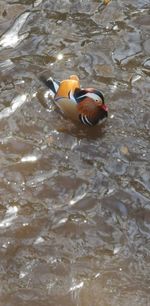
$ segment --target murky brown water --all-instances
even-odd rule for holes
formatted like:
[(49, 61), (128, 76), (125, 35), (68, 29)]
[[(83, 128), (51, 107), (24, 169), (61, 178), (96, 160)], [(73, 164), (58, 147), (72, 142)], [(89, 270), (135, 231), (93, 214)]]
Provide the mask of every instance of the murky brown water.
[[(150, 305), (150, 122), (149, 79), (150, 73), (149, 0), (124, 0), (113, 1), (106, 7), (97, 9), (99, 1), (89, 0), (36, 1), (32, 0), (0, 0), (0, 67), (1, 71), (0, 120), (0, 289), (0, 306), (110, 306), (143, 306)], [(63, 79), (73, 73), (79, 74), (83, 86), (91, 85), (103, 90), (110, 110), (107, 123), (101, 127), (89, 129), (77, 127), (61, 118), (51, 107), (47, 109), (41, 98), (45, 89), (38, 80), (38, 75), (45, 70), (56, 79)]]

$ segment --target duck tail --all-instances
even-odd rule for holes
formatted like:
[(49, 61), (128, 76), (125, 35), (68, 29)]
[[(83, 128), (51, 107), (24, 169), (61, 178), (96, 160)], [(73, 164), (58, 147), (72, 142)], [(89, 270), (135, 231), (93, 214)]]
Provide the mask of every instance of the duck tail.
[(55, 96), (57, 92), (60, 85), (60, 82), (56, 80), (54, 80), (54, 79), (50, 77), (51, 78), (46, 79), (46, 77), (42, 76), (40, 76), (40, 79), (42, 82), (43, 83), (50, 89), (53, 95), (54, 96)]

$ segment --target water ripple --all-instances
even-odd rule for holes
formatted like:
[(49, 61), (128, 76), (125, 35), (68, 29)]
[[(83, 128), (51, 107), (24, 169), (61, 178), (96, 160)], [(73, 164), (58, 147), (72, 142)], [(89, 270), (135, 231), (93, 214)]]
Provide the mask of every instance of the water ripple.
[(31, 13), (30, 12), (26, 12), (17, 17), (14, 23), (9, 30), (8, 30), (1, 36), (0, 41), (0, 48), (9, 48), (7, 47), (15, 48), (20, 42), (26, 38), (27, 38), (28, 34), (29, 33), (19, 34), (19, 33), (21, 29), (25, 23), (28, 17)]
[(8, 59), (0, 62), (0, 67), (1, 71), (4, 71), (9, 70), (13, 68), (14, 68), (15, 64), (11, 61), (13, 60)]
[[(150, 154), (149, 135), (150, 128), (149, 103), (149, 76), (150, 72), (149, 41), (149, 0), (126, 0), (110, 1), (108, 6), (101, 6), (102, 1), (90, 0), (84, 1), (74, 0), (1, 0), (0, 24), (1, 28), (0, 46), (1, 52), (0, 67), (1, 73), (0, 108), (0, 228), (2, 233), (0, 241), (0, 306), (12, 305), (58, 305), (97, 306), (101, 305), (124, 306), (130, 305), (134, 306), (149, 305), (149, 251), (150, 229), (150, 175), (149, 158)], [(80, 78), (82, 87), (96, 87), (104, 92), (105, 100), (109, 107), (109, 116), (103, 127), (87, 128), (75, 126), (60, 116), (54, 109), (45, 88), (37, 79), (44, 69), (48, 76), (61, 80), (72, 74), (77, 74)]]
[(0, 228), (4, 228), (8, 227), (12, 224), (12, 220), (13, 222), (17, 217), (18, 207), (16, 206), (11, 207), (11, 205), (7, 210), (4, 218), (0, 223)]
[(27, 101), (27, 94), (23, 94), (19, 95), (12, 100), (10, 107), (8, 107), (4, 109), (0, 112), (0, 120), (4, 119), (5, 118), (9, 117), (19, 108)]

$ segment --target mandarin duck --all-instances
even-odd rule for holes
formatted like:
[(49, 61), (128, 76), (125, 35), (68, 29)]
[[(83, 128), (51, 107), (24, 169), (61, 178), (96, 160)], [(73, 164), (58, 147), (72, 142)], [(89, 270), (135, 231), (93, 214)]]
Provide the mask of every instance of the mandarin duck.
[(83, 124), (89, 126), (93, 126), (97, 124), (101, 121), (108, 116), (108, 107), (105, 103), (103, 94), (99, 91), (93, 88), (80, 88), (79, 78), (75, 75), (71, 75), (69, 78), (60, 82), (53, 79), (50, 76), (49, 80), (42, 76), (41, 79), (44, 83), (50, 90), (51, 95), (56, 106), (60, 109), (62, 114), (73, 121), (79, 121)]

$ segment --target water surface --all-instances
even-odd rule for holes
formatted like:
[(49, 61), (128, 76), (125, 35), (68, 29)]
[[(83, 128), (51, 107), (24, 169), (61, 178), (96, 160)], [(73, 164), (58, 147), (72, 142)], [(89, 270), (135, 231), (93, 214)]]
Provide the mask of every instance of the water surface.
[[(106, 7), (99, 6), (99, 1), (62, 0), (16, 1), (1, 0), (0, 7), (0, 69), (1, 73), (0, 104), (0, 249), (0, 306), (64, 306), (145, 306), (150, 304), (150, 146), (149, 86), (150, 66), (149, 48), (150, 44), (149, 29), (149, 0), (113, 1)], [(109, 108), (109, 117), (104, 126), (89, 129), (75, 126), (55, 112), (47, 98), (43, 98), (46, 90), (38, 80), (39, 74), (44, 72), (60, 80), (72, 74), (78, 74), (83, 86), (92, 86), (102, 90)]]

